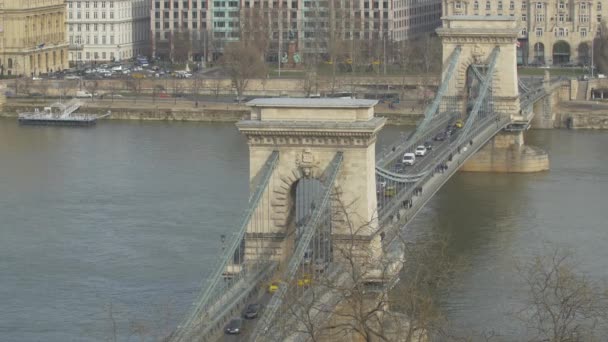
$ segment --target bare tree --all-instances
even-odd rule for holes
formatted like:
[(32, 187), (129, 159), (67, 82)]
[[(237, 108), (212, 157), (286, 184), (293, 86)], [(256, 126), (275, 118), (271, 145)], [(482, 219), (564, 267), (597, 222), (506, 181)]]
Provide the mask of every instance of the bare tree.
[(192, 89), (191, 87), (192, 93), (191, 91), (193, 98), (194, 96), (195, 103), (195, 107), (198, 107), (199, 102), (200, 98), (200, 94), (204, 86), (204, 81), (200, 75), (201, 74), (196, 74), (195, 77), (192, 82)]
[(190, 59), (192, 52), (192, 38), (190, 32), (186, 29), (185, 29), (174, 32), (172, 35), (172, 61), (179, 63), (187, 63)]
[(602, 72), (604, 73), (608, 72), (608, 27), (606, 22), (602, 20), (600, 27), (599, 34), (594, 37), (594, 43), (593, 41), (594, 48), (592, 52), (594, 55), (594, 63), (598, 67), (598, 72)]
[(211, 86), (211, 90), (216, 100), (218, 98), (220, 93), (222, 89), (222, 79), (218, 78), (214, 78), (211, 83), (210, 86)]
[(259, 50), (247, 46), (246, 42), (234, 42), (226, 45), (222, 58), (220, 62), (222, 67), (229, 76), (236, 91), (239, 100), (241, 99), (250, 79), (263, 76), (266, 72), (266, 66), (261, 60)]
[(266, 61), (266, 56), (269, 50), (273, 29), (278, 28), (279, 15), (281, 15), (277, 8), (268, 8), (269, 2), (262, 1), (260, 2), (254, 2), (252, 7), (242, 9), (240, 20), (240, 40), (246, 44), (251, 49), (255, 49), (262, 62)]
[[(419, 341), (429, 334), (439, 335), (446, 322), (437, 303), (437, 290), (447, 287), (458, 263), (446, 253), (447, 243), (443, 240), (437, 240), (409, 242), (397, 235), (392, 246), (365, 245), (360, 238), (376, 228), (371, 222), (358, 227), (350, 220), (349, 205), (343, 204), (336, 195), (332, 201), (338, 208), (332, 214), (332, 221), (348, 232), (338, 241), (332, 242), (334, 266), (330, 272), (315, 273), (310, 288), (298, 291), (298, 286), (290, 284), (290, 297), (286, 298), (282, 311), (273, 328), (283, 332), (282, 339), (295, 332), (315, 341), (321, 340), (344, 341), (358, 340), (369, 341), (399, 341), (410, 342)], [(402, 274), (399, 284), (393, 287), (399, 269)]]
[(441, 42), (439, 38), (430, 34), (426, 34), (412, 42), (412, 51), (415, 52), (413, 59), (422, 72), (426, 74), (433, 72), (440, 72), (442, 63)]
[(306, 96), (306, 97), (310, 97), (312, 93), (317, 93), (318, 91), (318, 79), (317, 72), (308, 68), (307, 69), (303, 78), (301, 81), (301, 85), (302, 89)]
[(84, 87), (85, 85), (85, 89), (91, 94), (91, 98), (93, 102), (97, 94), (97, 90), (99, 89), (99, 85), (98, 81), (94, 80), (92, 81), (86, 81)]
[(599, 336), (606, 336), (606, 331), (598, 331), (598, 325), (606, 329), (608, 308), (608, 291), (592, 281), (585, 275), (578, 272), (570, 254), (557, 250), (550, 255), (534, 257), (530, 262), (518, 267), (527, 287), (529, 297), (525, 306), (517, 315), (536, 333), (536, 340), (554, 342), (603, 340)]

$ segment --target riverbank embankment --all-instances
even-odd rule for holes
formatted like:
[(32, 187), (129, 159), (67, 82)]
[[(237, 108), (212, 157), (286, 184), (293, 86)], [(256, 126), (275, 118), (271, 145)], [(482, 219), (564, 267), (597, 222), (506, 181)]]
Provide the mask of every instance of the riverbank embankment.
[(555, 127), (558, 128), (585, 129), (608, 129), (608, 103), (600, 101), (563, 101), (558, 104), (554, 110), (556, 111), (556, 116)]
[[(201, 102), (197, 103), (189, 100), (175, 99), (166, 99), (139, 98), (135, 99), (127, 99), (113, 100), (107, 99), (83, 100), (83, 105), (78, 112), (101, 115), (110, 111), (111, 115), (105, 119), (112, 120), (183, 121), (218, 122), (235, 122), (249, 118), (250, 109), (246, 104), (211, 102)], [(376, 116), (387, 117), (389, 124), (404, 125), (414, 125), (423, 117), (423, 107), (416, 105), (389, 106), (385, 104), (377, 104), (376, 109)], [(36, 108), (42, 109), (57, 99), (10, 99), (4, 105), (0, 116), (7, 117), (17, 117), (20, 112), (32, 111)]]

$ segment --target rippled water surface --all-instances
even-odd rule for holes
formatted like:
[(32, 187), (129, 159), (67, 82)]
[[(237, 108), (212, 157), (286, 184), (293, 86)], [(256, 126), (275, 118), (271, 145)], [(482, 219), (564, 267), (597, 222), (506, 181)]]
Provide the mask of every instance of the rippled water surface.
[[(246, 143), (231, 124), (101, 122), (96, 128), (20, 127), (12, 120), (0, 120), (0, 304), (0, 341), (101, 341), (113, 336), (112, 321), (116, 322), (119, 341), (136, 340), (133, 327), (144, 326), (145, 334), (152, 338), (168, 332), (186, 311), (215, 260), (220, 233), (235, 230), (248, 196), (248, 155)], [(608, 133), (559, 131), (533, 131), (527, 140), (550, 151), (552, 171), (533, 175), (458, 174), (437, 194), (410, 228), (415, 231), (450, 232), (450, 252), (463, 258), (471, 266), (454, 281), (458, 284), (445, 300), (445, 310), (457, 325), (476, 330), (495, 329), (502, 334), (517, 334), (517, 328), (505, 313), (519, 304), (522, 294), (513, 266), (516, 258), (525, 258), (543, 249), (559, 246), (573, 249), (581, 262), (581, 267), (598, 278), (605, 277), (608, 266), (606, 198), (608, 183)], [(400, 137), (400, 128), (388, 127), (379, 140), (379, 146)]]

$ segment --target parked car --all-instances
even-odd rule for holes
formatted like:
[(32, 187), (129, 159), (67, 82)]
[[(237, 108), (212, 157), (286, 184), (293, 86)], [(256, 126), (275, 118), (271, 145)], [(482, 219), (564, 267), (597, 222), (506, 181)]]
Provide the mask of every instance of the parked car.
[(413, 153), (408, 153), (405, 153), (402, 160), (402, 163), (406, 165), (414, 165), (415, 163), (415, 154)]
[(243, 317), (247, 319), (253, 319), (258, 317), (261, 307), (261, 305), (259, 304), (249, 304), (246, 308), (243, 314)]
[(417, 146), (415, 150), (415, 156), (425, 156), (425, 155), (427, 151), (425, 146), (421, 145), (419, 146)]
[(225, 332), (228, 334), (240, 334), (241, 330), (242, 330), (243, 320), (240, 318), (234, 318), (226, 325)]
[(79, 98), (92, 98), (93, 96), (94, 95), (90, 93), (91, 92), (80, 90), (76, 92), (76, 97)]

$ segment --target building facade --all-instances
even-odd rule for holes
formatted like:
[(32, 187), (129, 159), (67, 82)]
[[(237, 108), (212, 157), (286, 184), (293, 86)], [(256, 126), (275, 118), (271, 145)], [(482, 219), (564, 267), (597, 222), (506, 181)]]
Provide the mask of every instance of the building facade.
[(42, 0), (38, 1), (16, 0), (0, 0), (0, 71), (2, 75), (25, 75), (30, 76), (62, 70), (68, 68), (67, 53), (67, 46), (65, 31), (65, 5), (63, 0)]
[(99, 61), (116, 61), (133, 58), (139, 55), (148, 55), (150, 32), (149, 14), (150, 0), (105, 0), (101, 1), (77, 0), (67, 0), (67, 30), (69, 46), (69, 62), (76, 63)]
[(349, 41), (362, 41), (382, 45), (383, 40), (398, 41), (412, 38), (425, 33), (433, 32), (441, 23), (441, 0), (258, 0), (154, 0), (151, 11), (151, 26), (154, 56), (176, 60), (199, 60), (205, 55), (209, 61), (220, 55), (224, 45), (228, 42), (243, 39), (255, 39), (257, 43), (267, 45), (268, 56), (279, 56), (279, 50), (285, 52), (295, 45), (300, 53), (307, 54), (327, 53), (331, 48), (332, 43), (338, 40)]
[(518, 53), (518, 64), (545, 65), (590, 65), (593, 46), (593, 40), (599, 38), (602, 34), (602, 23), (608, 15), (608, 2), (599, 0), (590, 1), (586, 0), (547, 0), (543, 1), (533, 0), (443, 0), (444, 13), (448, 15), (476, 15), (513, 16), (517, 18), (520, 31)]

